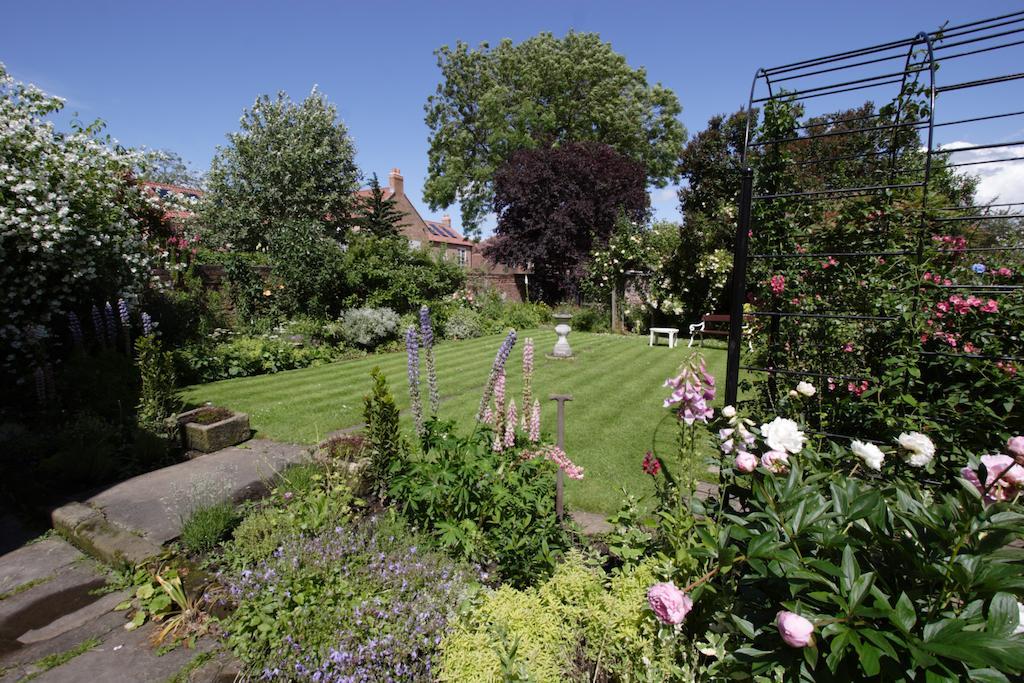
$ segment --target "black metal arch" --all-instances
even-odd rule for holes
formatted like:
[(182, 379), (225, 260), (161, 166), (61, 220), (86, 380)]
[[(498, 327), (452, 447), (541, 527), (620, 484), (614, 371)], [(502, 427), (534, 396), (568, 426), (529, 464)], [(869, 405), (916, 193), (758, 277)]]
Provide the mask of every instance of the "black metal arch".
[[(942, 159), (946, 167), (975, 167), (996, 163), (1024, 162), (1024, 140), (946, 148), (937, 148), (935, 131), (939, 128), (1024, 116), (1024, 110), (984, 111), (946, 121), (937, 120), (937, 109), (943, 94), (1024, 81), (1024, 73), (974, 74), (966, 80), (940, 85), (937, 76), (938, 66), (1024, 46), (1024, 10), (871, 46), (757, 70), (750, 86), (741, 167), (740, 204), (735, 236), (725, 401), (733, 405), (738, 399), (740, 370), (772, 378), (778, 376), (832, 377), (828, 368), (783, 367), (774, 363), (761, 366), (744, 363), (744, 316), (769, 319), (768, 345), (775, 344), (780, 319), (796, 324), (824, 325), (830, 320), (897, 321), (896, 312), (882, 312), (876, 316), (853, 316), (849, 311), (831, 310), (812, 313), (767, 309), (744, 313), (749, 265), (766, 259), (782, 261), (840, 256), (848, 259), (897, 258), (919, 265), (930, 229), (934, 224), (1023, 217), (1024, 203), (1014, 202), (973, 206), (929, 207), (929, 188), (935, 159)], [(915, 247), (896, 250), (790, 253), (769, 250), (765, 253), (748, 253), (754, 207), (760, 202), (782, 200), (813, 202), (835, 197), (885, 196), (891, 207), (894, 192), (920, 188), (918, 207), (901, 206), (901, 211), (921, 214)], [(748, 162), (751, 152), (793, 142), (870, 132), (889, 137), (889, 150), (800, 161), (800, 165), (828, 164), (887, 153), (888, 168), (883, 177), (850, 187), (828, 187), (779, 192), (757, 192), (758, 179)], [(808, 109), (812, 104), (826, 107), (818, 114), (829, 113), (828, 104), (855, 92), (890, 93), (895, 86), (897, 92), (886, 99), (895, 103), (895, 113), (889, 121), (880, 114), (843, 120), (843, 124), (858, 123), (853, 128), (815, 131), (817, 125), (798, 120), (795, 135), (774, 139), (756, 135), (756, 107), (778, 102), (799, 102)], [(897, 138), (901, 130), (913, 130), (922, 137), (923, 167), (898, 169)], [(1001, 147), (1014, 148), (998, 158), (956, 163), (950, 161), (953, 154)], [(927, 106), (926, 116), (911, 116), (905, 108), (910, 87)], [(983, 290), (993, 297), (1015, 291), (1021, 286), (989, 286)], [(1021, 251), (1024, 247), (1018, 244), (1004, 247), (971, 248), (967, 251)], [(998, 359), (1024, 363), (1024, 352)], [(949, 216), (930, 220), (928, 213), (950, 212)], [(965, 354), (968, 358), (997, 359), (980, 354)], [(1020, 97), (1001, 100), (1019, 106)], [(943, 354), (921, 350), (922, 357)], [(1016, 62), (1024, 63), (1024, 49)], [(832, 110), (845, 109), (846, 102)], [(953, 284), (950, 289), (969, 287)]]

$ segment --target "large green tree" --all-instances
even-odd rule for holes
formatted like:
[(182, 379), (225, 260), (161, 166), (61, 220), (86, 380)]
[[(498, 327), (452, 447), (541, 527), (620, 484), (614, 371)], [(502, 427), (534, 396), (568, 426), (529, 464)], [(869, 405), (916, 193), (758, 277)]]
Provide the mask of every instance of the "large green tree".
[(464, 228), (471, 233), (478, 229), (479, 220), (492, 209), (494, 173), (516, 150), (557, 146), (569, 142), (592, 141), (604, 143), (644, 165), (649, 183), (661, 187), (678, 177), (676, 162), (687, 134), (678, 117), (681, 107), (675, 93), (659, 84), (649, 85), (644, 68), (635, 69), (596, 34), (570, 32), (561, 39), (546, 32), (518, 44), (506, 39), (492, 49), (485, 42), (477, 50), (462, 42), (436, 51), (442, 79), (435, 94), (428, 99), (426, 121), (430, 129), (429, 172), (423, 194), (433, 210), (460, 201)]
[(359, 173), (354, 160), (354, 145), (334, 106), (315, 88), (305, 100), (297, 104), (282, 92), (275, 97), (261, 96), (242, 114), (240, 131), (228, 135), (229, 145), (218, 149), (208, 177), (208, 191), (200, 211), (202, 223), (214, 239), (237, 250), (268, 251), (273, 243), (288, 237), (275, 233), (297, 224), (319, 224), (324, 235), (341, 241), (345, 239), (354, 207), (353, 193), (358, 189)]

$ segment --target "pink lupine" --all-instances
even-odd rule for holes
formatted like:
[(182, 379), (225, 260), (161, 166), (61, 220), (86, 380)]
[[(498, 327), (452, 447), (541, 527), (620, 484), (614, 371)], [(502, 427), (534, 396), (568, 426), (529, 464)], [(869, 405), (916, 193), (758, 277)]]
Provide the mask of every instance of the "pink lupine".
[(541, 410), (539, 401), (535, 399), (531, 410), (529, 424), (529, 439), (531, 443), (536, 443), (540, 441), (540, 432)]
[(503, 444), (506, 449), (514, 447), (515, 443), (515, 431), (517, 420), (516, 400), (512, 399), (509, 404), (505, 420), (504, 437)]

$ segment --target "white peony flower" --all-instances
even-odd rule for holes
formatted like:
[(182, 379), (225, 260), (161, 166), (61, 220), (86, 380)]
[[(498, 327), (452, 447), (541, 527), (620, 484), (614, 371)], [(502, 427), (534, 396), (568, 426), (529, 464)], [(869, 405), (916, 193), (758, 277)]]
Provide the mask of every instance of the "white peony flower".
[(851, 449), (856, 456), (862, 459), (868, 468), (878, 471), (880, 471), (885, 457), (884, 453), (874, 444), (854, 440), (851, 444)]
[(816, 392), (815, 388), (810, 382), (802, 381), (797, 384), (796, 390), (798, 393), (806, 397), (812, 397)]
[(897, 440), (900, 446), (908, 452), (904, 459), (913, 467), (922, 467), (926, 465), (933, 459), (935, 452), (935, 446), (929, 437), (918, 432), (905, 432), (900, 434)]
[(776, 417), (771, 423), (761, 424), (761, 434), (765, 441), (772, 450), (783, 451), (793, 454), (799, 453), (803, 446), (806, 437), (800, 430), (796, 422), (788, 418)]
[(725, 418), (730, 419), (736, 416), (737, 412), (734, 406), (729, 405), (722, 408), (721, 413)]

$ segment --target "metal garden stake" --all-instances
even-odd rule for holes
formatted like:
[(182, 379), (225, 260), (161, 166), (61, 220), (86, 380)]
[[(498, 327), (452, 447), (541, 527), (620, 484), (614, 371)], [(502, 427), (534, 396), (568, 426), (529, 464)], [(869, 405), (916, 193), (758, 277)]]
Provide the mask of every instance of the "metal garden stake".
[[(564, 451), (564, 438), (565, 434), (564, 425), (564, 410), (565, 402), (573, 400), (572, 395), (559, 394), (549, 395), (549, 400), (557, 401), (557, 446)], [(563, 471), (559, 468), (556, 475), (556, 514), (559, 522), (563, 522), (564, 510), (564, 476)]]

